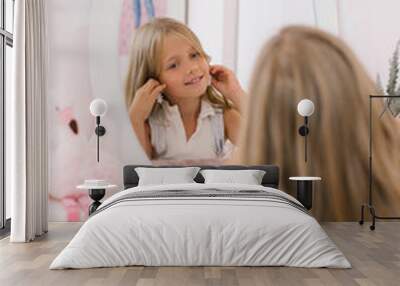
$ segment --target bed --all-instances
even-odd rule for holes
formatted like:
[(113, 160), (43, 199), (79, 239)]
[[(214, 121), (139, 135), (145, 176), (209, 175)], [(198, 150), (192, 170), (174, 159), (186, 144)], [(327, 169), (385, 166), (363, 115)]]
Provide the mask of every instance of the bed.
[(260, 185), (253, 185), (229, 183), (204, 183), (204, 177), (199, 173), (194, 179), (194, 183), (140, 186), (136, 167), (152, 167), (148, 166), (129, 165), (124, 167), (124, 190), (108, 198), (90, 218), (85, 222), (72, 240), (52, 262), (50, 269), (113, 267), (134, 265), (155, 266), (276, 266), (350, 268), (350, 264), (343, 254), (330, 239), (318, 223), (296, 199), (278, 189), (279, 175), (279, 167), (270, 165), (250, 166), (198, 166), (203, 170), (207, 169), (230, 170), (265, 170)]

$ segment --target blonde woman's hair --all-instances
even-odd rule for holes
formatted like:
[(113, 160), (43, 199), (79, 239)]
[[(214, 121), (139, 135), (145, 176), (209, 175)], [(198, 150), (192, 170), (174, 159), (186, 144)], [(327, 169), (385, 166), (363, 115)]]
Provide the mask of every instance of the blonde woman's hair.
[[(322, 181), (317, 184), (317, 191), (314, 195), (313, 212), (319, 218), (325, 220), (351, 220), (358, 219), (360, 215), (360, 205), (367, 200), (368, 189), (369, 107), (369, 96), (375, 92), (374, 84), (351, 50), (337, 37), (313, 28), (298, 26), (290, 26), (285, 28), (265, 45), (258, 59), (251, 83), (249, 104), (240, 143), (239, 161), (246, 164), (277, 164), (281, 171), (280, 187), (284, 190), (295, 190), (295, 184), (289, 182), (288, 177), (309, 175), (322, 177)], [(379, 213), (385, 215), (399, 215), (399, 203), (400, 199), (399, 132), (400, 125), (390, 115), (386, 115), (374, 125), (373, 149), (374, 165), (373, 175), (374, 201)], [(298, 134), (298, 129), (303, 123), (303, 118), (297, 114), (297, 103), (306, 97), (315, 103), (315, 113), (310, 117), (309, 152), (308, 163), (304, 163), (304, 138)], [(381, 100), (372, 104), (372, 117), (377, 119), (383, 107)]]
[[(196, 35), (184, 24), (173, 19), (167, 18), (156, 18), (145, 24), (135, 31), (131, 46), (130, 55), (130, 61), (125, 86), (125, 102), (128, 109), (131, 104), (137, 90), (142, 86), (151, 78), (158, 79), (161, 71), (161, 58), (163, 42), (166, 36), (173, 35), (180, 37), (188, 41), (193, 47), (199, 53), (209, 62), (210, 58), (206, 53)], [(230, 108), (230, 103), (210, 85), (207, 88), (205, 95), (212, 104), (224, 108)]]

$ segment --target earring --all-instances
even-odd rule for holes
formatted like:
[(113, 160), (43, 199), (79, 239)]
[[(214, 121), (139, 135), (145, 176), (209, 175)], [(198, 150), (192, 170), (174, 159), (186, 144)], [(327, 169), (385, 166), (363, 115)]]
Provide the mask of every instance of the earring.
[(158, 104), (162, 104), (163, 98), (162, 93), (160, 93), (157, 98), (156, 100)]

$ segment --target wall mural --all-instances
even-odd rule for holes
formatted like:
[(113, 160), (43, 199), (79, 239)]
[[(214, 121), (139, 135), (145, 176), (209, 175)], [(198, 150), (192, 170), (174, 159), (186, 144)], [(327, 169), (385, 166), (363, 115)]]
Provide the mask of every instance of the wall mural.
[[(118, 188), (107, 191), (106, 198), (122, 188), (122, 167), (127, 164), (209, 164), (220, 163), (227, 159), (233, 147), (230, 142), (218, 140), (218, 156), (194, 156), (189, 151), (189, 156), (173, 157), (163, 156), (169, 152), (158, 146), (159, 151), (157, 156), (149, 157), (141, 146), (132, 128), (124, 97), (124, 85), (129, 63), (129, 51), (131, 40), (137, 28), (153, 17), (167, 16), (185, 22), (187, 15), (186, 0), (83, 0), (72, 3), (68, 0), (54, 0), (47, 3), (49, 46), (50, 59), (48, 85), (49, 151), (50, 169), (49, 180), (49, 221), (81, 221), (86, 219), (88, 214), (88, 206), (91, 202), (86, 190), (79, 190), (75, 187), (88, 179), (103, 179), (112, 184), (117, 184)], [(383, 93), (387, 87), (387, 82), (394, 78), (389, 71), (387, 62), (396, 47), (398, 33), (394, 24), (396, 17), (385, 17), (383, 24), (380, 17), (368, 19), (371, 26), (370, 33), (360, 33), (361, 26), (353, 25), (368, 15), (360, 11), (354, 14), (361, 1), (323, 1), (306, 0), (299, 2), (266, 0), (259, 3), (257, 12), (264, 17), (254, 17), (254, 8), (247, 1), (238, 1), (241, 19), (238, 23), (237, 31), (237, 74), (245, 89), (259, 48), (264, 41), (284, 25), (293, 23), (310, 25), (325, 29), (339, 36), (351, 46), (367, 68), (371, 76), (375, 77), (378, 72), (381, 76)], [(107, 102), (108, 110), (101, 123), (106, 129), (106, 134), (100, 140), (100, 162), (96, 162), (96, 150), (95, 119), (89, 112), (90, 102), (96, 98), (101, 98)], [(255, 33), (245, 33), (254, 26), (255, 20), (260, 29)], [(300, 8), (287, 10), (284, 2), (295, 4)], [(382, 5), (380, 15), (395, 12)], [(380, 8), (379, 4), (369, 0), (370, 9)], [(393, 90), (398, 94), (400, 88), (393, 83)], [(208, 136), (214, 132), (215, 126), (210, 128)], [(393, 59), (398, 56), (396, 51), (391, 59), (394, 64)], [(337, 10), (338, 3), (345, 8)], [(387, 33), (379, 32), (384, 28)], [(391, 70), (397, 70), (393, 64)]]
[[(88, 213), (88, 207), (91, 202), (86, 190), (77, 190), (76, 186), (83, 183), (85, 179), (104, 179), (119, 186), (114, 192), (122, 188), (122, 169), (125, 164), (137, 164), (150, 163), (135, 137), (127, 115), (123, 97), (123, 86), (128, 63), (128, 56), (130, 41), (136, 29), (151, 18), (166, 16), (185, 21), (186, 0), (130, 0), (108, 1), (104, 0), (71, 2), (64, 1), (51, 1), (47, 7), (50, 25), (49, 31), (50, 47), (50, 60), (48, 89), (50, 174), (49, 191), (49, 221), (77, 221), (86, 220)], [(96, 98), (102, 98), (107, 102), (108, 110), (101, 123), (106, 129), (106, 133), (100, 140), (100, 163), (96, 161), (96, 150), (95, 119), (89, 112), (90, 102)], [(113, 192), (108, 190), (106, 196), (110, 196)]]

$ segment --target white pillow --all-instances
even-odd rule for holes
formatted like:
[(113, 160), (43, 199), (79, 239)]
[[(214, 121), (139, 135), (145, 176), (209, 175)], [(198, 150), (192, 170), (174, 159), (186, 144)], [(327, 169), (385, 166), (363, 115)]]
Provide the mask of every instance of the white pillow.
[(194, 179), (201, 168), (197, 167), (192, 167), (172, 168), (166, 167), (168, 168), (156, 168), (137, 167), (135, 170), (139, 177), (138, 186), (151, 185), (178, 184), (189, 183), (195, 183)]
[(266, 172), (261, 170), (255, 170), (251, 169), (247, 170), (224, 170), (208, 169), (199, 171), (205, 179), (205, 183), (227, 183), (244, 184), (257, 185), (261, 185), (262, 180)]

